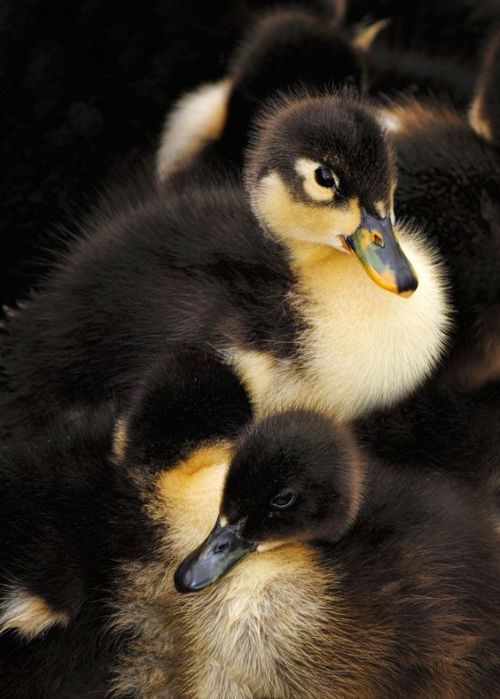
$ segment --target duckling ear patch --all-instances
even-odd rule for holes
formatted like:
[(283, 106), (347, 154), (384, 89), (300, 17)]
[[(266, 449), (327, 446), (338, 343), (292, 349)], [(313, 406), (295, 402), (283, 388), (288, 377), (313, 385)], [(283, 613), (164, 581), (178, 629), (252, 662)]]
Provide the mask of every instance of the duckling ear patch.
[(500, 93), (498, 89), (500, 78), (500, 31), (494, 37), (487, 47), (484, 57), (475, 97), (469, 112), (469, 122), (473, 129), (483, 138), (498, 145), (500, 141)]
[(295, 162), (295, 170), (302, 179), (304, 191), (311, 200), (318, 203), (325, 203), (332, 202), (334, 198), (334, 193), (333, 189), (326, 188), (317, 183), (315, 177), (315, 171), (322, 164), (306, 158), (298, 158)]
[(26, 639), (30, 639), (42, 633), (54, 625), (66, 625), (70, 620), (66, 613), (55, 611), (42, 597), (31, 594), (21, 588), (10, 591), (0, 605), (0, 634), (12, 628)]
[(227, 441), (198, 448), (173, 467), (160, 473), (155, 482), (157, 496), (151, 505), (151, 513), (154, 518), (162, 522), (166, 519), (169, 525), (169, 534), (174, 550), (182, 557), (186, 555), (205, 538), (212, 528), (219, 512), (224, 484), (232, 453), (232, 444)]

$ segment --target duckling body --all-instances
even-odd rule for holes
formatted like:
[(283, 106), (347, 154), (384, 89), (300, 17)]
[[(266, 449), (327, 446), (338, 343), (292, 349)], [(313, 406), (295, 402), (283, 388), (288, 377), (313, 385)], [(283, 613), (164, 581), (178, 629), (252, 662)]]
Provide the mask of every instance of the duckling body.
[[(3, 444), (0, 456), (1, 509), (0, 574), (0, 682), (4, 698), (108, 696), (118, 655), (133, 650), (132, 635), (122, 633), (121, 618), (115, 624), (116, 598), (130, 571), (144, 569), (156, 559), (156, 547), (163, 530), (150, 514), (154, 507), (152, 488), (157, 468), (167, 470), (181, 459), (189, 459), (193, 452), (206, 454), (227, 453), (227, 444), (252, 416), (244, 389), (230, 370), (205, 353), (183, 352), (164, 358), (161, 367), (151, 369), (129, 397), (125, 431), (111, 406), (102, 406), (91, 415), (77, 410), (47, 428), (40, 438)], [(168, 629), (162, 626), (163, 649), (169, 642)]]
[(499, 353), (500, 324), (500, 228), (499, 221), (500, 161), (497, 150), (475, 133), (464, 118), (455, 113), (442, 109), (425, 109), (416, 104), (410, 104), (386, 113), (393, 124), (390, 134), (396, 147), (399, 171), (399, 185), (396, 195), (396, 209), (399, 216), (416, 221), (424, 227), (427, 235), (436, 242), (449, 270), (453, 305), (457, 310), (455, 335), (452, 340), (452, 353), (448, 363), (448, 372), (466, 384), (484, 382), (482, 366), (494, 365), (494, 355)]
[[(228, 472), (220, 460), (195, 472), (189, 489), (175, 489), (176, 471), (166, 473), (158, 480), (158, 510), (169, 523), (168, 546), (178, 560), (190, 553), (189, 540), (196, 546), (209, 532), (218, 514), (219, 537), (238, 517), (247, 518), (236, 535), (255, 542), (253, 548), (242, 554), (230, 547), (231, 555), (243, 557), (220, 580), (207, 588), (167, 604), (174, 591), (164, 576), (164, 589), (153, 594), (159, 609), (170, 609), (169, 621), (180, 644), (181, 658), (171, 679), (179, 696), (201, 699), (214, 696), (241, 697), (436, 697), (449, 696), (465, 698), (494, 696), (500, 686), (498, 615), (498, 541), (489, 506), (453, 481), (435, 474), (419, 475), (417, 471), (366, 463), (344, 430), (335, 433), (335, 440), (328, 448), (329, 423), (318, 416), (288, 413), (270, 418), (251, 429), (237, 445)], [(267, 508), (269, 500), (277, 491), (281, 509), (287, 484), (297, 492), (297, 515)], [(194, 584), (196, 566), (190, 578), (184, 565), (182, 576), (175, 579)], [(336, 468), (338, 481), (331, 491), (328, 484)], [(212, 498), (220, 489), (220, 510)], [(188, 555), (190, 567), (198, 560)], [(310, 451), (311, 465), (304, 461)]]
[[(5, 696), (31, 696), (42, 688), (82, 696), (113, 691), (119, 696), (242, 697), (407, 697), (410, 689), (414, 697), (493, 697), (498, 689), (498, 543), (488, 500), (432, 468), (424, 472), (403, 463), (382, 465), (358, 447), (348, 431), (315, 414), (297, 412), (274, 416), (251, 427), (252, 410), (244, 387), (232, 370), (205, 351), (174, 352), (149, 371), (129, 395), (114, 432), (112, 461), (108, 460), (110, 420), (97, 413), (98, 441), (88, 435), (86, 412), (71, 418), (79, 436), (72, 443), (65, 425), (65, 440), (29, 450), (31, 467), (9, 456), (10, 483), (5, 492), (5, 531), (16, 535), (4, 537), (2, 547), (3, 573), (17, 580), (16, 592), (28, 588), (36, 622), (50, 622), (51, 628), (38, 628), (32, 640), (18, 639), (5, 629), (0, 642), (10, 660), (0, 670)], [(303, 482), (317, 504), (299, 512), (297, 527), (287, 533), (285, 519), (264, 517), (269, 526), (258, 550), (247, 555), (216, 585), (194, 595), (180, 595), (174, 589), (174, 574), (181, 561), (208, 535), (220, 511), (229, 521), (237, 507), (251, 507), (256, 498), (270, 498), (285, 485), (283, 469), (294, 472), (293, 488)], [(81, 549), (83, 568), (75, 567), (78, 594), (68, 606), (70, 560), (77, 560), (76, 551)], [(10, 625), (26, 636), (33, 632), (33, 614)], [(35, 546), (43, 520), (53, 528), (42, 546)], [(250, 516), (248, 536), (257, 537), (260, 519)], [(39, 600), (52, 606), (52, 615), (41, 621)], [(78, 547), (79, 512), (87, 512)], [(3, 597), (3, 622), (13, 620)], [(20, 667), (34, 669), (19, 684)], [(34, 512), (36, 527), (24, 514)], [(47, 498), (40, 507), (34, 493)], [(273, 535), (273, 524), (283, 527)]]
[(0, 514), (2, 535), (0, 543), (0, 682), (3, 697), (21, 699), (32, 697), (80, 697), (103, 696), (116, 648), (125, 644), (125, 638), (105, 630), (112, 608), (112, 589), (115, 584), (118, 562), (147, 559), (150, 548), (152, 525), (142, 511), (139, 495), (125, 477), (120, 478), (117, 469), (107, 460), (115, 415), (104, 406), (89, 419), (69, 421), (50, 427), (40, 439), (16, 441), (2, 445), (0, 456), (1, 505)]
[[(417, 101), (413, 99), (394, 103), (394, 92), (410, 86), (412, 65), (416, 62), (422, 71), (427, 64), (431, 75), (435, 59), (429, 56), (423, 64), (419, 57), (391, 62), (389, 74), (382, 78), (376, 73), (384, 63), (377, 63), (377, 44), (366, 53), (368, 90), (384, 101), (388, 93), (393, 97), (392, 105), (380, 110), (380, 116), (396, 149), (399, 174), (395, 198), (397, 215), (403, 220), (417, 223), (429, 244), (433, 246), (450, 271), (453, 306), (455, 310), (456, 329), (444, 363), (444, 375), (462, 385), (476, 385), (499, 375), (500, 330), (499, 325), (499, 236), (497, 223), (499, 163), (498, 159), (499, 123), (496, 89), (499, 62), (498, 37), (494, 34), (484, 54), (478, 78), (474, 71), (440, 64), (441, 73), (435, 72), (436, 82), (424, 80), (431, 93), (444, 95), (449, 86), (449, 95), (457, 107), (465, 108), (471, 104), (469, 118), (434, 100)], [(257, 48), (261, 39), (257, 31), (253, 38)], [(225, 121), (229, 129), (231, 111), (229, 107)], [(487, 8), (487, 3), (478, 9), (479, 15)], [(252, 64), (253, 73), (258, 73), (258, 65)], [(419, 8), (410, 8), (410, 12), (420, 12)]]
[(461, 65), (475, 66), (483, 43), (491, 29), (500, 24), (500, 10), (496, 0), (447, 0), (438, 4), (430, 0), (422, 2), (411, 0), (403, 4), (395, 0), (385, 0), (375, 3), (364, 0), (355, 0), (346, 4), (345, 20), (348, 24), (357, 23), (365, 24), (385, 20), (389, 20), (377, 36), (376, 44), (404, 51), (410, 49), (444, 60), (451, 57), (459, 61)]
[[(396, 243), (395, 254), (408, 275), (402, 279), (414, 287), (412, 264), (419, 279), (416, 291), (407, 299), (378, 287), (395, 283), (391, 272), (382, 272), (374, 285), (353, 255), (346, 254), (342, 241), (350, 230), (362, 231), (365, 207), (388, 217), (392, 189), (390, 161), (377, 126), (356, 103), (345, 103), (341, 97), (302, 101), (271, 113), (270, 121), (264, 123), (246, 172), (250, 204), (240, 185), (228, 183), (164, 195), (155, 191), (104, 214), (62, 261), (45, 286), (21, 314), (7, 323), (8, 338), (3, 350), (12, 397), (9, 414), (41, 417), (54, 406), (91, 403), (125, 391), (161, 353), (183, 344), (208, 347), (236, 366), (258, 409), (268, 409), (277, 402), (318, 402), (338, 417), (349, 418), (382, 403), (390, 403), (414, 388), (432, 369), (442, 352), (448, 323), (445, 283), (432, 253), (401, 230), (401, 238), (411, 263)], [(310, 111), (326, 130), (330, 122), (353, 125), (344, 139), (334, 140), (342, 189), (337, 191), (334, 172), (318, 163), (327, 144), (308, 132), (310, 119), (302, 117)], [(390, 250), (389, 241), (380, 249), (367, 239), (355, 251), (360, 260), (371, 247), (383, 252)], [(296, 156), (282, 140), (291, 128)], [(380, 159), (379, 170), (364, 170), (369, 158)], [(328, 175), (327, 186), (317, 184), (318, 171)], [(379, 263), (363, 261), (373, 271)], [(358, 145), (356, 159), (348, 155)], [(377, 226), (383, 220), (370, 216)]]

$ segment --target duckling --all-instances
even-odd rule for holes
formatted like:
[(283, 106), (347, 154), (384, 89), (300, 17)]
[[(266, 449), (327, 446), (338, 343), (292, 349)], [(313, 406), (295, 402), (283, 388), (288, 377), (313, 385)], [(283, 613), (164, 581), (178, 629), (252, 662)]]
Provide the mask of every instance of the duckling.
[(156, 159), (157, 178), (171, 186), (192, 181), (193, 177), (206, 176), (206, 169), (233, 167), (237, 173), (242, 169), (244, 151), (249, 142), (252, 123), (263, 102), (278, 93), (289, 92), (305, 84), (319, 94), (332, 91), (335, 86), (350, 85), (360, 86), (362, 81), (361, 63), (356, 51), (339, 32), (332, 22), (304, 10), (279, 9), (265, 14), (256, 21), (236, 50), (227, 77), (216, 83), (208, 83), (181, 97), (177, 104), (168, 113)]
[[(474, 88), (473, 71), (444, 68), (439, 81), (456, 93), (454, 100), (458, 106), (470, 102), (472, 91), (476, 93), (468, 120), (440, 103), (409, 100), (379, 110), (379, 115), (395, 145), (398, 159), (400, 185), (396, 193), (397, 214), (403, 219), (417, 221), (430, 244), (438, 250), (450, 270), (453, 305), (457, 324), (450, 350), (443, 359), (443, 374), (457, 382), (459, 387), (476, 386), (500, 375), (500, 311), (497, 298), (499, 286), (498, 271), (500, 263), (496, 249), (495, 215), (498, 165), (492, 126), (488, 125), (495, 116), (495, 77), (498, 70), (495, 50), (498, 40), (495, 34), (486, 52), (480, 77)], [(381, 84), (370, 66), (373, 54), (371, 49), (366, 57), (370, 91), (387, 103), (380, 90), (387, 91), (387, 82)], [(460, 234), (467, 219), (474, 245), (472, 251), (461, 240)], [(265, 44), (259, 45), (259, 35), (257, 31), (253, 37), (256, 55), (260, 51), (260, 63), (265, 66)], [(482, 121), (481, 116), (486, 94), (492, 113), (488, 122)], [(387, 76), (393, 90), (401, 88), (406, 77), (398, 78)], [(411, 72), (411, 62), (397, 61), (397, 71)], [(259, 60), (251, 65), (252, 75), (259, 75)], [(463, 83), (459, 91), (452, 86), (453, 76)], [(432, 63), (435, 59), (428, 57), (428, 71), (433, 72)], [(229, 104), (225, 122), (229, 125), (231, 112)], [(193, 169), (188, 166), (184, 176), (189, 177)], [(305, 24), (303, 30), (304, 38), (310, 30)], [(431, 90), (435, 91), (437, 83), (431, 82)], [(283, 70), (282, 79), (285, 85), (287, 78)]]
[(334, 86), (351, 85), (378, 97), (400, 99), (402, 94), (420, 98), (440, 97), (460, 108), (467, 106), (474, 83), (475, 70), (450, 56), (431, 56), (421, 50), (376, 40), (382, 35), (382, 40), (398, 21), (380, 18), (371, 24), (339, 29), (339, 23), (329, 24), (322, 18), (301, 10), (281, 10), (263, 16), (252, 26), (235, 52), (226, 76), (217, 82), (204, 84), (181, 97), (167, 115), (156, 157), (156, 169), (159, 182), (171, 186), (180, 186), (196, 177), (206, 177), (206, 171), (230, 167), (238, 173), (242, 170), (244, 153), (249, 141), (252, 122), (264, 104), (278, 93), (287, 93), (303, 85), (319, 94), (331, 93)]
[(441, 379), (429, 381), (414, 394), (397, 405), (384, 409), (376, 409), (369, 416), (354, 421), (353, 428), (359, 441), (371, 455), (386, 463), (404, 463), (407, 468), (439, 470), (461, 479), (470, 487), (477, 488), (493, 497), (500, 506), (500, 380), (489, 381), (477, 388), (458, 389), (455, 383)]
[[(241, 432), (257, 432), (251, 425), (251, 409), (244, 388), (230, 368), (218, 362), (210, 355), (190, 351), (187, 356), (175, 355), (152, 370), (131, 397), (117, 424), (114, 437), (115, 457), (143, 495), (144, 510), (159, 529), (155, 538), (156, 554), (137, 564), (125, 565), (114, 589), (116, 602), (113, 627), (134, 640), (122, 648), (112, 671), (112, 688), (118, 696), (161, 696), (167, 689), (175, 696), (185, 696), (174, 680), (175, 668), (190, 665), (190, 649), (186, 650), (185, 636), (179, 636), (178, 625), (185, 627), (186, 619), (174, 592), (172, 581), (176, 566), (195, 544), (198, 529), (202, 539), (209, 531), (217, 514), (225, 475), (232, 457), (240, 453), (235, 441)], [(385, 423), (388, 433), (383, 445), (392, 444), (395, 449), (384, 459), (397, 458), (397, 482), (407, 483), (406, 502), (414, 482), (421, 479), (435, 499), (436, 483), (453, 483), (452, 489), (467, 493), (466, 498), (483, 502), (475, 474), (462, 472), (459, 466), (453, 471), (452, 462), (457, 454), (451, 454), (449, 464), (435, 462), (423, 451), (421, 464), (404, 446), (398, 454), (390, 423)], [(263, 459), (274, 449), (286, 460), (299, 440), (281, 430), (266, 430), (265, 446), (258, 440), (252, 444)], [(283, 425), (300, 423), (309, 439), (310, 457), (324, 453), (323, 442), (316, 439), (316, 430), (309, 431), (309, 422), (294, 417), (290, 423), (285, 415)], [(377, 441), (356, 427), (356, 434), (371, 462), (376, 460)], [(287, 548), (278, 563), (290, 579), (297, 571)], [(467, 422), (469, 416), (461, 411), (461, 403), (457, 402), (447, 411), (450, 422)], [(234, 592), (232, 615), (238, 614), (239, 599), (245, 606), (248, 587)], [(259, 568), (251, 571), (252, 585), (268, 585)], [(356, 444), (346, 429), (337, 427), (347, 446)], [(218, 694), (208, 689), (199, 696), (226, 696), (227, 687), (223, 684)], [(380, 491), (384, 486), (384, 468), (395, 470), (389, 459), (387, 467), (380, 465)], [(312, 575), (309, 568), (299, 575), (301, 584)], [(452, 479), (464, 476), (468, 482), (464, 488)], [(383, 494), (386, 500), (392, 496), (391, 482)], [(304, 598), (299, 598), (296, 606), (305, 609)], [(252, 471), (245, 482), (249, 488)], [(253, 484), (258, 489), (260, 481), (254, 479)], [(269, 595), (274, 595), (275, 588), (270, 586)], [(478, 458), (468, 452), (472, 462)], [(254, 648), (248, 654), (255, 659)], [(476, 480), (474, 490), (469, 485)], [(304, 626), (311, 618), (304, 618)]]
[(199, 699), (211, 697), (307, 697), (442, 698), (467, 699), (497, 696), (500, 689), (500, 606), (498, 532), (488, 503), (454, 481), (436, 473), (379, 464), (360, 449), (349, 430), (309, 411), (294, 411), (270, 416), (252, 426), (237, 443), (227, 475), (219, 474), (220, 506), (206, 502), (202, 479), (193, 486), (181, 515), (177, 506), (167, 541), (181, 562), (175, 573), (175, 586), (182, 595), (171, 608), (176, 640), (181, 645), (183, 660), (176, 667), (173, 682), (180, 696)]
[(93, 414), (74, 414), (47, 429), (42, 438), (17, 440), (3, 445), (0, 452), (0, 520), (2, 535), (0, 539), (0, 682), (2, 697), (20, 699), (34, 697), (104, 697), (110, 667), (117, 651), (127, 641), (110, 627), (114, 588), (119, 567), (148, 557), (152, 548), (154, 525), (145, 514), (138, 490), (107, 457), (111, 447), (115, 415), (110, 406), (103, 406)]
[(351, 96), (291, 99), (274, 107), (264, 116), (248, 156), (244, 174), (245, 189), (229, 181), (165, 193), (155, 189), (142, 197), (124, 199), (104, 210), (63, 258), (44, 286), (19, 314), (7, 321), (2, 355), (9, 382), (1, 418), (26, 427), (46, 419), (47, 412), (121, 396), (164, 351), (184, 344), (213, 350), (238, 370), (258, 411), (286, 402), (315, 402), (342, 419), (359, 415), (378, 405), (392, 404), (415, 388), (433, 370), (443, 351), (449, 323), (445, 276), (432, 250), (420, 241), (418, 233), (391, 224), (395, 176), (391, 152), (378, 125), (363, 104)]
[(394, 0), (383, 0), (376, 2), (369, 0), (351, 0), (345, 5), (344, 22), (349, 26), (371, 24), (387, 20), (381, 31), (377, 33), (375, 45), (404, 51), (411, 50), (446, 61), (450, 57), (458, 61), (461, 66), (476, 67), (479, 53), (483, 42), (492, 28), (500, 24), (500, 9), (496, 0), (445, 0), (439, 3), (429, 1), (409, 0), (404, 3)]
[(0, 450), (0, 520), (2, 531), (0, 542), (0, 683), (3, 697), (107, 696), (119, 656), (134, 651), (130, 633), (122, 633), (123, 617), (115, 620), (116, 598), (128, 577), (157, 559), (157, 543), (162, 533), (151, 515), (153, 487), (159, 465), (165, 470), (189, 459), (194, 463), (227, 453), (228, 445), (252, 416), (247, 395), (232, 371), (207, 353), (186, 350), (163, 358), (161, 365), (149, 370), (132, 392), (125, 412), (117, 422), (114, 405), (103, 405), (93, 413), (73, 411), (51, 425), (41, 438), (11, 442)]
[(452, 302), (456, 312), (456, 329), (450, 346), (451, 352), (445, 366), (446, 373), (460, 384), (477, 386), (491, 378), (500, 378), (500, 229), (498, 221), (500, 181), (500, 157), (497, 145), (500, 141), (500, 112), (494, 87), (500, 68), (500, 36), (494, 35), (486, 52), (468, 118), (440, 105), (429, 107), (414, 101), (406, 102), (381, 110), (397, 155), (399, 184), (396, 196), (396, 208), (398, 215), (418, 222), (432, 241), (437, 244), (450, 272)]

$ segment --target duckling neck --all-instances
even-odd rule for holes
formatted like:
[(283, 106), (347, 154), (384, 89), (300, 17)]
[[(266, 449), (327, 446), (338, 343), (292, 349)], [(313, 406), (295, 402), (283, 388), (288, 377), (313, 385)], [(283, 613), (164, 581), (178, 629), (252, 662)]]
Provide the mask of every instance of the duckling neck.
[(377, 286), (368, 276), (356, 258), (326, 245), (296, 242), (290, 247), (290, 262), (297, 280), (297, 298), (307, 326), (301, 341), (302, 364), (314, 383), (314, 400), (341, 419), (350, 419), (378, 406), (390, 405), (415, 389), (432, 370), (442, 353), (448, 327), (448, 308), (444, 282), (440, 266), (416, 235), (409, 235), (400, 229), (400, 238), (419, 276), (419, 287), (411, 298), (402, 298)]
[(289, 243), (288, 250), (292, 267), (300, 278), (300, 270), (305, 267), (309, 267), (325, 262), (330, 256), (339, 254), (346, 254), (336, 250), (330, 246), (298, 240)]

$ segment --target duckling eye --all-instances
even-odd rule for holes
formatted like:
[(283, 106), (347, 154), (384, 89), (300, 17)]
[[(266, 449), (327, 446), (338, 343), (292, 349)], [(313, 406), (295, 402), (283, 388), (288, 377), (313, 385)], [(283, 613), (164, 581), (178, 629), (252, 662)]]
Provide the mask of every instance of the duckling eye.
[(338, 186), (338, 182), (333, 172), (327, 167), (323, 166), (319, 166), (315, 171), (315, 179), (318, 184), (323, 187), (328, 188), (332, 188)]
[(270, 505), (274, 508), (282, 510), (287, 509), (295, 503), (297, 496), (295, 492), (289, 489), (283, 491), (277, 495), (270, 501)]

